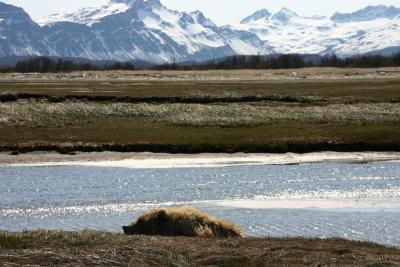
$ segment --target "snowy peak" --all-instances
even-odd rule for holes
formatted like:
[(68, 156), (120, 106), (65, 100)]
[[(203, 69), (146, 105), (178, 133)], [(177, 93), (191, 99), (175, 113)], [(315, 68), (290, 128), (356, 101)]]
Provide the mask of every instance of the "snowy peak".
[(379, 6), (370, 6), (351, 13), (340, 13), (336, 12), (331, 18), (333, 21), (342, 23), (347, 22), (355, 22), (368, 21), (385, 18), (389, 19), (393, 19), (400, 16), (400, 9), (393, 6), (377, 5)]
[(288, 23), (291, 18), (298, 17), (298, 15), (294, 12), (286, 8), (283, 8), (277, 12), (272, 16), (272, 20), (274, 20), (283, 23)]
[(99, 7), (99, 6), (83, 8), (76, 12), (66, 13), (58, 13), (50, 15), (47, 17), (37, 20), (38, 24), (42, 26), (52, 24), (58, 22), (72, 22), (86, 25), (91, 26), (96, 23), (100, 21), (102, 18), (127, 11), (137, 0), (112, 0), (106, 4)]
[(260, 20), (265, 20), (270, 18), (271, 14), (267, 9), (262, 9), (255, 12), (251, 15), (245, 18), (239, 23), (244, 24), (245, 24)]

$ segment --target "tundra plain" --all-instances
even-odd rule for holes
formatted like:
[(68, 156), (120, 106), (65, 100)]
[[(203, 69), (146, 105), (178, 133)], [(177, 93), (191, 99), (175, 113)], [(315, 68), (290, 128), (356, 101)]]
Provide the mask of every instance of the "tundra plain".
[(127, 71), (105, 72), (76, 72), (65, 74), (0, 74), (0, 151), (7, 152), (55, 151), (63, 153), (99, 151), (189, 153), (212, 152), (308, 152), (329, 150), (334, 151), (400, 151), (400, 68), (368, 69), (331, 69), (266, 70), (188, 71)]

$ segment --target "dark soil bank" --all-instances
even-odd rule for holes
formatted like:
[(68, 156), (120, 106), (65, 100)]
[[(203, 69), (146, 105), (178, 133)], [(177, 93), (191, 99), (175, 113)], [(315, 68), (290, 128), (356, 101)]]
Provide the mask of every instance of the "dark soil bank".
[(146, 152), (159, 153), (182, 154), (217, 153), (290, 153), (308, 153), (324, 151), (343, 152), (361, 152), (365, 151), (388, 152), (400, 152), (400, 144), (379, 144), (357, 143), (342, 144), (322, 143), (316, 144), (289, 144), (277, 146), (260, 145), (248, 146), (199, 145), (192, 146), (190, 145), (176, 145), (154, 144), (131, 144), (106, 144), (84, 145), (61, 145), (53, 144), (25, 146), (21, 145), (0, 146), (0, 152), (9, 152), (14, 154), (34, 152), (57, 152), (61, 154), (68, 154), (76, 152), (103, 152), (107, 151), (114, 152)]

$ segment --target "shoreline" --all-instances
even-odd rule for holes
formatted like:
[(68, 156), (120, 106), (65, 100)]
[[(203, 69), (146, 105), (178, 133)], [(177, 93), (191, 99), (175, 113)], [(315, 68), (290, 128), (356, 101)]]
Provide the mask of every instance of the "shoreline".
[(9, 153), (0, 152), (0, 167), (18, 167), (41, 166), (81, 166), (104, 167), (115, 167), (141, 169), (150, 168), (184, 168), (207, 167), (241, 166), (262, 165), (285, 165), (315, 163), (363, 163), (389, 161), (400, 161), (400, 152), (337, 152), (325, 151), (300, 154), (294, 153), (283, 153), (279, 154), (267, 153), (258, 154), (252, 153), (232, 153), (234, 154), (220, 153), (182, 154), (152, 153), (148, 152), (78, 152), (72, 155), (53, 152), (33, 152), (16, 155), (12, 155)]

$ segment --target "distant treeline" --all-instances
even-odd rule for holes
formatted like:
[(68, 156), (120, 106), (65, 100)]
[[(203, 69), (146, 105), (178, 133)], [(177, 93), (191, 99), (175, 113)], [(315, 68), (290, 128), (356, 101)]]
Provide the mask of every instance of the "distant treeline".
[[(216, 59), (201, 63), (178, 63), (158, 65), (152, 68), (158, 70), (201, 70), (224, 69), (286, 69), (295, 68), (318, 67), (358, 68), (368, 68), (391, 67), (400, 66), (400, 53), (395, 53), (390, 56), (372, 55), (366, 55), (343, 58), (333, 55), (324, 56), (314, 55), (285, 54), (265, 56), (266, 55), (256, 55), (250, 56), (240, 55), (232, 56), (221, 59)], [(134, 70), (135, 66), (129, 62), (115, 62), (96, 64), (93, 62), (82, 62), (66, 59), (55, 59), (47, 57), (34, 57), (29, 59), (18, 61), (15, 66), (0, 66), (0, 72), (19, 72), (24, 73), (35, 72), (44, 73), (51, 72), (55, 73), (60, 72), (99, 70)]]
[(180, 70), (178, 69), (187, 70), (232, 69), (287, 69), (294, 68), (317, 67), (328, 67), (351, 68), (370, 68), (389, 67), (400, 66), (400, 53), (397, 53), (390, 56), (370, 55), (366, 55), (343, 58), (338, 57), (334, 55), (325, 56), (311, 55), (286, 54), (266, 56), (257, 55), (253, 56), (233, 56), (222, 59), (212, 60), (205, 63), (193, 64), (166, 64), (155, 67), (154, 69), (163, 70)]
[(0, 68), (1, 72), (15, 72), (28, 73), (33, 72), (46, 73), (51, 72), (55, 73), (60, 72), (83, 71), (96, 70), (134, 70), (135, 66), (129, 62), (115, 62), (107, 64), (97, 65), (92, 63), (84, 62), (80, 63), (72, 60), (58, 59), (54, 59), (47, 57), (35, 57), (25, 60), (18, 61), (15, 66), (11, 67), (9, 66)]

